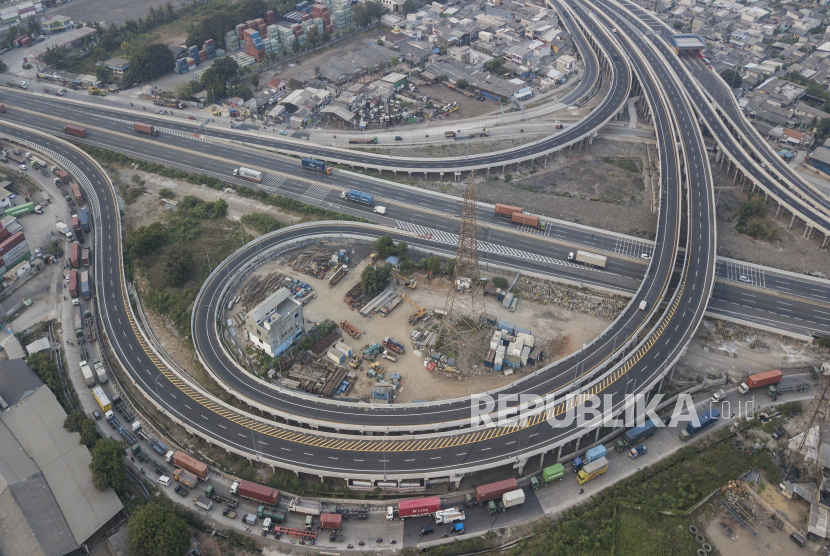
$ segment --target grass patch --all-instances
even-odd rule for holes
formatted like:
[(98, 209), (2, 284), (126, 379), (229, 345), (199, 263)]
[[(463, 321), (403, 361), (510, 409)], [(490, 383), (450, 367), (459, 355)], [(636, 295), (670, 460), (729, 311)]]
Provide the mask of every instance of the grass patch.
[(641, 173), (640, 163), (641, 161), (637, 159), (624, 157), (603, 157), (602, 160), (606, 163), (620, 168), (630, 173)]
[(614, 556), (662, 556), (694, 554), (699, 547), (694, 538), (688, 531), (689, 518), (685, 516), (670, 516), (641, 511), (634, 509), (619, 507), (615, 526), (616, 534)]

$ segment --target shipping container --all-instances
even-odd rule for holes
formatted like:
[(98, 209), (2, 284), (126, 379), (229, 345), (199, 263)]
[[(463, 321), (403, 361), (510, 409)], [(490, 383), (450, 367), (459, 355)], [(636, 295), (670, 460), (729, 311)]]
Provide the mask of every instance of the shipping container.
[(108, 411), (112, 410), (112, 405), (110, 401), (100, 386), (93, 388), (92, 392), (94, 397), (105, 414)]
[(78, 269), (80, 265), (80, 246), (78, 242), (72, 242), (70, 249), (70, 256), (69, 261), (70, 267), (74, 269)]
[(87, 247), (82, 250), (81, 260), (81, 264), (86, 267), (90, 266), (90, 251)]
[(387, 507), (387, 519), (390, 520), (399, 518), (404, 519), (410, 517), (416, 517), (435, 513), (441, 509), (441, 504), (439, 496), (427, 497), (427, 498), (403, 500), (398, 503), (398, 508), (391, 507)]
[(759, 387), (777, 384), (783, 379), (783, 373), (779, 370), (773, 370), (751, 375), (743, 382), (739, 386), (740, 393), (745, 394), (750, 390)]
[(342, 517), (340, 514), (324, 513), (320, 513), (320, 527), (323, 529), (340, 530), (342, 525)]
[(79, 212), (79, 218), (81, 226), (84, 232), (89, 232), (91, 228), (87, 210), (85, 207), (82, 207)]
[(511, 217), (512, 222), (519, 224), (530, 226), (536, 228), (540, 228), (540, 219), (535, 216), (519, 213), (513, 213)]
[(517, 489), (517, 481), (513, 478), (477, 487), (476, 490), (476, 500), (480, 503), (500, 497), (505, 493)]
[(62, 170), (58, 170), (56, 174), (57, 176), (64, 184), (69, 183), (70, 179), (68, 174)]
[(70, 186), (75, 202), (79, 204), (79, 205), (83, 205), (84, 199), (82, 195), (79, 187), (76, 182), (72, 181), (70, 184)]
[(516, 490), (510, 491), (503, 494), (502, 499), (502, 503), (505, 509), (516, 507), (523, 505), (525, 501), (525, 493), (521, 488)]
[(82, 127), (69, 124), (64, 127), (64, 132), (68, 134), (74, 135), (80, 137), (86, 137), (87, 133), (86, 129)]
[(179, 482), (186, 485), (190, 488), (194, 488), (198, 483), (198, 479), (193, 473), (181, 468), (179, 468), (174, 471), (173, 476), (174, 479)]
[(577, 482), (581, 485), (603, 474), (608, 470), (609, 463), (605, 456), (584, 466), (577, 475)]
[(246, 481), (234, 482), (230, 490), (232, 494), (271, 505), (276, 506), (279, 502), (279, 491), (269, 487)]
[(95, 386), (95, 379), (92, 370), (89, 366), (86, 361), (80, 361), (80, 367), (83, 377), (84, 375), (85, 382), (88, 387), (92, 387)]
[(204, 481), (208, 479), (210, 472), (209, 467), (204, 463), (180, 451), (176, 451), (168, 460), (175, 465), (189, 471), (199, 478)]
[(689, 422), (684, 430), (681, 431), (679, 436), (682, 441), (686, 441), (702, 430), (712, 425), (718, 421), (720, 414), (717, 409), (712, 409), (699, 418), (699, 422), (697, 427), (694, 422)]
[(70, 277), (69, 281), (68, 288), (70, 295), (73, 299), (77, 299), (79, 294), (78, 283), (78, 274), (77, 270), (71, 270), (69, 275)]
[(564, 466), (558, 463), (548, 467), (543, 470), (542, 478), (545, 483), (551, 482), (555, 480), (561, 480), (564, 475)]
[(145, 123), (139, 122), (134, 122), (133, 125), (134, 129), (136, 132), (153, 136), (158, 136), (158, 132), (153, 125)]

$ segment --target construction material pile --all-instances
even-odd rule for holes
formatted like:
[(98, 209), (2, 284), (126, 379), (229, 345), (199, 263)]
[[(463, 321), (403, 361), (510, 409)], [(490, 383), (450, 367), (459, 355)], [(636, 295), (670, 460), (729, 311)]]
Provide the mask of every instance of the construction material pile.
[(306, 352), (299, 360), (293, 364), (282, 381), (283, 386), (305, 392), (328, 397), (336, 395), (347, 395), (356, 381), (356, 374), (326, 358), (321, 359), (310, 352)]
[[(289, 261), (288, 265), (293, 269), (318, 279), (324, 279), (329, 270), (333, 266), (331, 254), (321, 248), (317, 247), (305, 251), (297, 255)], [(335, 263), (337, 262), (335, 257)]]
[(243, 288), (239, 295), (242, 306), (247, 311), (261, 303), (267, 296), (275, 291), (281, 286), (289, 286), (292, 280), (279, 272), (272, 272), (267, 274), (254, 276), (251, 279)]
[(362, 308), (365, 303), (365, 295), (362, 290), (361, 282), (357, 281), (353, 287), (348, 290), (344, 297), (344, 302), (353, 310)]
[(626, 299), (590, 294), (579, 291), (575, 288), (540, 280), (533, 280), (526, 277), (520, 277), (515, 287), (517, 291), (515, 297), (536, 302), (543, 305), (554, 304), (569, 310), (609, 320), (614, 320), (628, 303)]

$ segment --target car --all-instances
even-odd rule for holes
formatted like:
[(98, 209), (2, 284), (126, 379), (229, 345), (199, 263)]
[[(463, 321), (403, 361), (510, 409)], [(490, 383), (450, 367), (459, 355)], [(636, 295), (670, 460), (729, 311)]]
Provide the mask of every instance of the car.
[(403, 137), (401, 136), (395, 136), (395, 140), (398, 141), (403, 141)]
[(421, 528), (418, 535), (422, 536), (426, 535), (430, 535), (434, 533), (434, 530), (432, 526), (426, 526), (422, 528)]
[(20, 83), (20, 88), (24, 89), (28, 89), (29, 85), (27, 81), (24, 81)]
[(156, 110), (155, 113), (158, 114), (163, 114), (166, 112), (162, 110)]
[(194, 116), (190, 115), (188, 117), (189, 120), (196, 120), (196, 118)]
[(21, 170), (26, 171), (28, 169), (26, 165), (24, 164), (20, 164), (19, 167)]
[(93, 410), (93, 412), (92, 413), (95, 420), (98, 421), (101, 419), (101, 414), (97, 411), (99, 410)]
[(180, 496), (185, 497), (188, 495), (188, 491), (185, 489), (180, 485), (179, 485), (175, 488), (175, 492), (180, 495)]
[(647, 253), (642, 253), (641, 256), (642, 259), (647, 260), (651, 260), (651, 254)]
[(237, 129), (236, 128), (238, 127), (233, 121), (231, 122), (230, 123), (231, 128)]
[(36, 248), (35, 251), (35, 257), (37, 258), (41, 258), (42, 256), (42, 254), (39, 248)]
[(748, 277), (744, 275), (740, 275), (739, 277), (739, 281), (743, 283), (751, 283), (751, 281)]
[(285, 130), (279, 130), (279, 135), (285, 136), (287, 135), (287, 131)]

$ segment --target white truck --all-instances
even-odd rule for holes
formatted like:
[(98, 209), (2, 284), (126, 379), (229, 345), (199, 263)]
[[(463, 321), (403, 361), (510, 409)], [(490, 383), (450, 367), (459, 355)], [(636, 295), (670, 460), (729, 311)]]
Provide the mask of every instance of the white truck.
[(523, 489), (519, 489), (502, 494), (502, 500), (503, 508), (507, 509), (520, 506), (524, 504), (525, 500), (525, 495)]
[(579, 250), (575, 252), (570, 252), (568, 256), (568, 260), (584, 264), (590, 267), (595, 267), (605, 269), (607, 262), (607, 257), (591, 253), (586, 251)]
[(56, 227), (60, 233), (64, 234), (69, 241), (74, 240), (74, 236), (71, 227), (62, 222), (57, 222)]
[(258, 183), (261, 183), (263, 178), (262, 172), (250, 169), (243, 167), (238, 168), (233, 170), (233, 177), (237, 177)]
[(108, 377), (106, 371), (103, 364), (99, 361), (94, 367), (96, 376), (97, 376), (100, 383), (104, 384), (108, 381)]
[(80, 368), (84, 378), (87, 386), (91, 387), (95, 386), (95, 379), (92, 371), (86, 361), (80, 361)]
[(458, 507), (457, 507), (436, 511), (434, 515), (436, 524), (450, 524), (459, 521), (465, 520), (465, 512)]
[(712, 398), (711, 398), (713, 402), (720, 402), (724, 400), (725, 399), (727, 394), (723, 388), (720, 389), (713, 393)]

